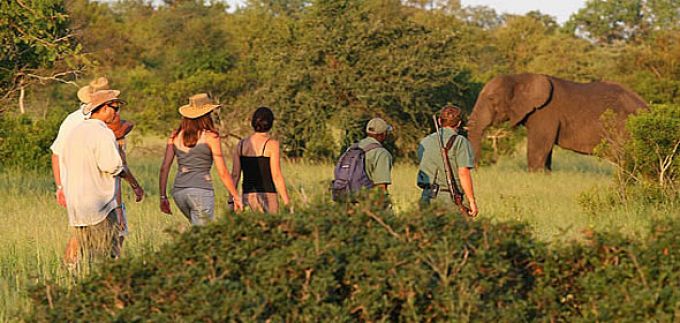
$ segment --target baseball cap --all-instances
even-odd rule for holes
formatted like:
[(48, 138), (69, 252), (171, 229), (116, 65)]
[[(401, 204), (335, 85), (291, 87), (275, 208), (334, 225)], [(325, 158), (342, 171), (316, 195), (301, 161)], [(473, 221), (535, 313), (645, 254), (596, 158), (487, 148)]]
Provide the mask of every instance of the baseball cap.
[(381, 134), (392, 131), (392, 128), (387, 122), (380, 118), (372, 118), (367, 124), (366, 128), (366, 132), (369, 134)]

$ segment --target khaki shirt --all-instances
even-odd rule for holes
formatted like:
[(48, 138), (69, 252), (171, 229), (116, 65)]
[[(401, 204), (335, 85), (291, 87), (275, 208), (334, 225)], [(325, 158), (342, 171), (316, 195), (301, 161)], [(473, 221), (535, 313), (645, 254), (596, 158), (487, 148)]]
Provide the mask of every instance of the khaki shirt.
[(115, 178), (123, 169), (123, 164), (118, 149), (114, 134), (102, 121), (95, 119), (89, 119), (76, 126), (65, 139), (63, 149), (63, 166), (66, 171), (66, 181), (64, 185), (64, 191), (67, 201), (67, 208), (70, 226), (88, 226), (95, 225), (104, 220), (111, 211), (117, 207), (115, 196), (116, 185)]
[[(418, 186), (432, 184), (436, 173), (436, 183), (443, 189), (448, 189), (445, 170), (436, 133), (432, 133), (421, 140), (417, 152), (420, 163), (417, 178)], [(470, 168), (474, 168), (474, 157), (471, 145), (468, 139), (463, 136), (458, 135), (448, 153), (448, 157), (451, 165), (456, 184), (461, 192), (460, 179), (458, 173), (458, 168), (465, 167)], [(451, 136), (458, 133), (449, 127), (440, 129), (443, 141), (443, 145), (446, 145)]]
[[(381, 146), (381, 147), (373, 149), (367, 152), (365, 156), (365, 170), (369, 178), (373, 183), (374, 185), (383, 184), (391, 184), (391, 179), (392, 157), (388, 150)], [(371, 137), (367, 137), (358, 142), (358, 146), (363, 149), (371, 143), (381, 144), (379, 141)]]

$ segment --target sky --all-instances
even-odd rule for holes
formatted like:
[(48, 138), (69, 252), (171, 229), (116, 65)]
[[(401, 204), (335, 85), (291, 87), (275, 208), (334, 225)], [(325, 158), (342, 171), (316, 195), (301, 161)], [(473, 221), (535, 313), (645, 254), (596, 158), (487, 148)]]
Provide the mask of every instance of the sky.
[(495, 9), (497, 13), (502, 14), (502, 13), (523, 14), (529, 11), (536, 10), (540, 10), (543, 14), (547, 14), (556, 17), (559, 23), (564, 23), (574, 13), (585, 5), (585, 0), (499, 0), (461, 0), (461, 6), (473, 6), (484, 5)]

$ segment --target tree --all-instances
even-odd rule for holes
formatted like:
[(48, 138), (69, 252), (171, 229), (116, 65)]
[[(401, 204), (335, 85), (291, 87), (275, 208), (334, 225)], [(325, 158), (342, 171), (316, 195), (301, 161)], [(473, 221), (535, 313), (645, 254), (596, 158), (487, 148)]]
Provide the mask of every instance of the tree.
[(460, 51), (460, 38), (451, 30), (430, 28), (413, 20), (413, 8), (403, 6), (399, 1), (358, 1), (326, 0), (313, 2), (299, 18), (274, 17), (261, 21), (268, 33), (255, 32), (256, 37), (250, 38), (251, 50), (248, 56), (256, 58), (254, 63), (261, 78), (259, 88), (239, 99), (239, 106), (270, 105), (275, 108), (279, 124), (276, 128), (290, 156), (314, 158), (335, 157), (342, 148), (362, 135), (365, 121), (375, 116), (381, 116), (399, 128), (398, 140), (393, 144), (398, 155), (414, 156), (417, 138), (429, 130), (429, 121), (432, 112), (449, 102), (471, 107), (471, 92), (466, 91), (470, 84), (469, 73), (460, 66), (457, 55)]
[(32, 85), (38, 83), (56, 82), (73, 83), (70, 78), (82, 70), (77, 58), (80, 48), (72, 36), (68, 27), (68, 18), (63, 0), (37, 0), (31, 1), (15, 0), (0, 2), (0, 45), (2, 49), (0, 53), (0, 90), (2, 99), (7, 99), (15, 97), (18, 91), (20, 112), (25, 113), (24, 101), (26, 89)]
[(565, 27), (577, 35), (585, 37), (599, 43), (632, 42), (643, 41), (651, 32), (667, 29), (678, 29), (680, 22), (680, 2), (672, 0), (589, 0), (586, 5), (570, 18)]

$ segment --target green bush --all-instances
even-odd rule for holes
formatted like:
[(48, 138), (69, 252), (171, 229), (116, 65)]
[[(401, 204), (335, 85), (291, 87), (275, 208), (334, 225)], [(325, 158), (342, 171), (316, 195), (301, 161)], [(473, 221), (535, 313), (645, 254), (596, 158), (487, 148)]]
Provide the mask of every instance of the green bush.
[(396, 216), (367, 203), (347, 209), (332, 205), (319, 205), (294, 214), (269, 215), (249, 214), (230, 216), (213, 225), (188, 231), (157, 253), (144, 259), (130, 258), (108, 265), (71, 288), (41, 285), (33, 288), (34, 312), (27, 319), (33, 321), (303, 321), (531, 321), (673, 320), (680, 298), (680, 239), (676, 234), (680, 224), (657, 224), (644, 242), (633, 243), (620, 236), (591, 233), (586, 243), (551, 248), (533, 239), (527, 226), (514, 223), (492, 223), (487, 220), (468, 221), (449, 211), (435, 209)]
[(630, 190), (638, 191), (642, 189), (650, 196), (662, 195), (662, 199), (677, 199), (680, 195), (680, 163), (678, 163), (678, 155), (680, 148), (680, 105), (668, 105), (653, 105), (647, 110), (628, 117), (625, 124), (625, 131), (619, 131), (616, 125), (618, 121), (617, 116), (610, 111), (604, 114), (602, 118), (605, 125), (605, 138), (595, 151), (597, 155), (611, 162), (617, 169), (617, 181), (619, 194), (623, 199), (627, 199)]
[(44, 170), (49, 169), (51, 160), (51, 154), (50, 147), (58, 132), (59, 126), (65, 115), (63, 111), (55, 110), (50, 110), (44, 119), (34, 119), (26, 115), (19, 115), (5, 114), (0, 117), (0, 169), (13, 168), (28, 170)]

